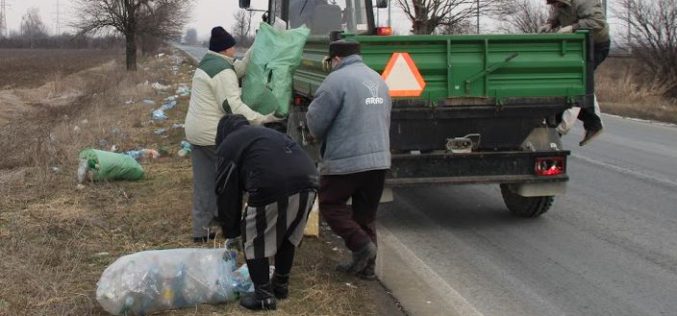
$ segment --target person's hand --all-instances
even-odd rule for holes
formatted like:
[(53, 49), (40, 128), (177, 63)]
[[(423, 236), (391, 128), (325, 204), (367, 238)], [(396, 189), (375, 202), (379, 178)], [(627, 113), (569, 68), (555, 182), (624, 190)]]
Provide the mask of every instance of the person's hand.
[(557, 32), (558, 33), (573, 33), (574, 31), (573, 26), (571, 25), (560, 28)]
[(284, 118), (280, 118), (275, 116), (275, 112), (273, 112), (269, 114), (264, 116), (263, 120), (261, 121), (262, 123), (263, 124), (279, 122), (284, 120)]
[(538, 30), (539, 33), (548, 33), (552, 31), (552, 27), (551, 24), (547, 23), (549, 24), (542, 25)]

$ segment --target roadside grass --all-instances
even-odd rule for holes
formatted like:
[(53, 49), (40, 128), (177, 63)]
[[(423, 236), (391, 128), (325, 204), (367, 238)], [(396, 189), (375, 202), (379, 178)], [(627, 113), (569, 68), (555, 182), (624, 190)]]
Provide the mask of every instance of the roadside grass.
[[(173, 93), (179, 83), (190, 84), (193, 68), (179, 54), (144, 59), (135, 74), (123, 71), (121, 55), (115, 61), (72, 75), (77, 77), (82, 93), (72, 103), (56, 104), (35, 102), (27, 110), (0, 127), (0, 148), (4, 149), (0, 163), (0, 241), (0, 315), (106, 315), (95, 299), (96, 284), (103, 270), (120, 256), (144, 250), (195, 247), (191, 240), (190, 223), (192, 176), (190, 159), (176, 156), (184, 131), (170, 126), (183, 122), (189, 98), (181, 97), (176, 108), (166, 112), (170, 119), (160, 123), (152, 123), (150, 112), (161, 105), (163, 99)], [(368, 282), (337, 274), (332, 267), (347, 254), (325, 228), (322, 238), (306, 238), (297, 254), (292, 274), (290, 299), (280, 302), (274, 315), (378, 315), (382, 304), (394, 304), (389, 298), (383, 299), (383, 288), (376, 282)], [(144, 148), (158, 149), (166, 154), (160, 159), (142, 162), (146, 175), (140, 182), (109, 182), (89, 184), (82, 190), (77, 190), (75, 178), (78, 152), (85, 148), (109, 149), (116, 144), (121, 151)], [(250, 315), (234, 302), (219, 306), (202, 305), (186, 309), (156, 313), (162, 315)], [(172, 87), (168, 93), (158, 92), (149, 86), (157, 81)], [(160, 136), (153, 133), (159, 127), (168, 131)], [(155, 106), (143, 104), (144, 99), (155, 100)], [(219, 247), (216, 242), (199, 247)]]
[(65, 76), (93, 67), (111, 59), (121, 54), (121, 50), (87, 49), (0, 49), (0, 89), (17, 87), (34, 88), (53, 80), (54, 77)]
[(602, 108), (602, 112), (617, 115), (673, 123), (677, 123), (677, 99), (671, 99), (664, 97), (671, 87), (667, 85), (660, 84), (652, 78), (646, 78), (639, 74), (638, 64), (632, 58), (610, 58), (598, 68), (596, 75), (596, 93)]

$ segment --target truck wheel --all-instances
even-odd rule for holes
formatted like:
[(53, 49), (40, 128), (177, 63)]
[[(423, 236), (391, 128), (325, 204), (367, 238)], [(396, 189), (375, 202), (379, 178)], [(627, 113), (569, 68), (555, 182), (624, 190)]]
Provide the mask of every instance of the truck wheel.
[(503, 199), (509, 211), (515, 215), (522, 217), (533, 218), (537, 217), (547, 212), (550, 208), (554, 200), (554, 196), (524, 197), (512, 192), (507, 184), (500, 184)]

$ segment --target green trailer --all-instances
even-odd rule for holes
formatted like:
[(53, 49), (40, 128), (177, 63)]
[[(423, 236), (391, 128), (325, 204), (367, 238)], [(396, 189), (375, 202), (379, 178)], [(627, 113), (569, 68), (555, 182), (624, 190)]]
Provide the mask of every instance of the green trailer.
[[(566, 34), (384, 36), (388, 28), (376, 28), (374, 18), (374, 8), (371, 0), (341, 0), (330, 4), (322, 0), (270, 0), (266, 18), (270, 24), (288, 28), (306, 24), (313, 32), (305, 47), (302, 62), (294, 77), (294, 97), (287, 123), (287, 133), (303, 145), (312, 156), (319, 160), (319, 144), (311, 142), (306, 126), (305, 114), (316, 90), (329, 72), (324, 63), (330, 40), (348, 39), (360, 42), (364, 61), (369, 66), (389, 79), (391, 74), (388, 68), (399, 54), (407, 53), (408, 65), (416, 67), (422, 81), (418, 89), (394, 93), (391, 128), (392, 169), (388, 172), (387, 184), (391, 186), (490, 183), (500, 184), (502, 195), (509, 210), (518, 216), (535, 217), (547, 212), (556, 196), (566, 191), (568, 151), (564, 149), (555, 128), (561, 113), (574, 105), (591, 106), (594, 87), (591, 47), (587, 31)], [(240, 7), (249, 8), (248, 0), (240, 0)]]

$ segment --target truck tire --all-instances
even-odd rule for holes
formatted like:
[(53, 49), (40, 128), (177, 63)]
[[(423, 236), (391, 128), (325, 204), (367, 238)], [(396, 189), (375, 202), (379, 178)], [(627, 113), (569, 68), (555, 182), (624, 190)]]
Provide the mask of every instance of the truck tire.
[(550, 208), (554, 200), (554, 196), (524, 197), (512, 192), (507, 184), (500, 184), (501, 191), (505, 204), (510, 212), (520, 217), (531, 218), (537, 217), (547, 212)]

